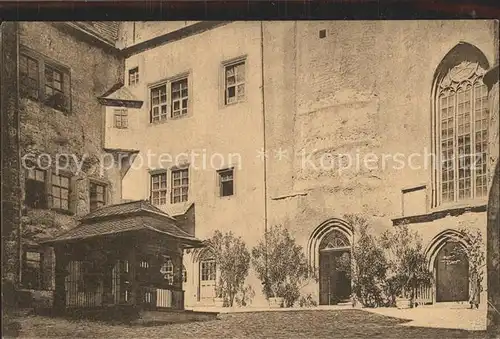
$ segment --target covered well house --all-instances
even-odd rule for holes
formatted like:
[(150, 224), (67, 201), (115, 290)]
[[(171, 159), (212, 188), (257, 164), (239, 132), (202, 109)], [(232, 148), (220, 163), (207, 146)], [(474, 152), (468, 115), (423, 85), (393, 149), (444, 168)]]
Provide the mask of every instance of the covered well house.
[(136, 201), (103, 207), (85, 216), (77, 227), (47, 242), (55, 250), (56, 260), (54, 306), (57, 310), (84, 309), (120, 306), (130, 306), (145, 310), (172, 309), (181, 311), (184, 307), (184, 293), (182, 289), (183, 273), (182, 258), (184, 249), (202, 247), (202, 242), (181, 229), (176, 220), (144, 200)]

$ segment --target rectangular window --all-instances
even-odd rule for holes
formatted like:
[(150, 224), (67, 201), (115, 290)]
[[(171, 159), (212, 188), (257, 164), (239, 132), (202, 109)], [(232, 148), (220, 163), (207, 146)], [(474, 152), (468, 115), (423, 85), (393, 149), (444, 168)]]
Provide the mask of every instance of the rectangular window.
[(171, 117), (174, 118), (188, 114), (188, 80), (189, 79), (185, 78), (171, 83)]
[(34, 168), (36, 169), (27, 169), (26, 173), (25, 196), (25, 202), (27, 206), (34, 208), (47, 208), (46, 180), (46, 172), (42, 170)]
[(90, 212), (91, 212), (105, 205), (105, 199), (106, 187), (104, 184), (100, 184), (92, 182), (90, 184)]
[(245, 61), (241, 61), (236, 63), (230, 64), (225, 66), (224, 70), (225, 78), (225, 103), (226, 105), (235, 103), (243, 101), (245, 97)]
[(20, 83), (21, 95), (29, 97), (33, 99), (38, 99), (39, 95), (39, 72), (38, 61), (28, 56), (21, 54), (19, 58), (20, 62), (19, 68), (20, 76)]
[(156, 122), (168, 119), (167, 118), (168, 113), (167, 94), (167, 88), (166, 84), (164, 84), (151, 89), (151, 122)]
[(134, 68), (129, 70), (129, 86), (131, 86), (135, 85), (139, 83), (139, 68), (137, 67)]
[(23, 254), (23, 263), (22, 282), (24, 287), (30, 289), (42, 289), (43, 277), (42, 273), (43, 271), (42, 262), (43, 264), (43, 254), (38, 252), (32, 251), (25, 251)]
[(167, 176), (166, 172), (157, 174), (151, 175), (151, 200), (152, 204), (157, 206), (161, 205), (165, 205), (167, 202)]
[(69, 185), (70, 179), (67, 177), (62, 175), (58, 175), (52, 174), (52, 189), (51, 193), (52, 197), (52, 208), (67, 210), (69, 210)]
[(46, 64), (45, 67), (45, 104), (49, 106), (58, 110), (63, 110), (65, 107), (65, 97), (63, 91), (63, 76), (61, 72), (50, 66)]
[(215, 281), (216, 279), (216, 265), (215, 260), (206, 260), (201, 262), (201, 280), (204, 281)]
[(115, 109), (114, 112), (114, 127), (117, 128), (122, 129), (126, 129), (128, 126), (128, 113), (127, 109)]
[(169, 285), (173, 285), (174, 281), (174, 268), (172, 260), (169, 258), (167, 258), (161, 268), (161, 272), (163, 275), (164, 279)]
[(226, 170), (222, 170), (218, 171), (219, 178), (219, 182), (220, 196), (222, 197), (226, 196), (230, 196), (234, 194), (234, 184), (233, 169), (224, 169)]
[(20, 87), (22, 95), (41, 102), (50, 107), (66, 113), (70, 111), (70, 101), (71, 96), (70, 89), (70, 71), (65, 67), (58, 65), (51, 60), (23, 46), (19, 61)]
[(176, 80), (170, 80), (160, 85), (151, 88), (151, 122), (156, 122), (165, 120), (168, 118), (178, 118), (187, 115), (189, 110), (188, 77), (186, 76), (182, 78), (176, 78)]
[(184, 202), (188, 201), (188, 192), (189, 182), (188, 173), (188, 169), (183, 169), (179, 170), (172, 170), (172, 176), (171, 180), (172, 184), (171, 199), (171, 203), (177, 203)]

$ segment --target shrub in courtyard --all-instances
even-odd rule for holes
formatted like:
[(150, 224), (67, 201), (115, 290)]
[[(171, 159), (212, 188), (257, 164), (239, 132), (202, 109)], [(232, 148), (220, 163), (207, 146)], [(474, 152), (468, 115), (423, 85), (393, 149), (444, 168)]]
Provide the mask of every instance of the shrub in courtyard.
[(346, 272), (353, 272), (350, 274), (353, 284), (353, 299), (358, 300), (364, 307), (372, 307), (381, 306), (384, 300), (383, 289), (386, 275), (387, 265), (386, 259), (383, 250), (379, 245), (376, 239), (370, 234), (368, 222), (363, 216), (355, 215), (346, 215), (345, 219), (354, 229), (356, 235), (356, 239), (352, 248), (352, 263), (346, 256), (343, 263), (341, 259), (341, 266), (351, 266), (353, 270), (346, 270)]
[(247, 305), (251, 304), (253, 297), (254, 299), (255, 293), (253, 289), (250, 285), (246, 285), (248, 286), (242, 286), (242, 287), (235, 298), (235, 301), (238, 306), (243, 307), (247, 306)]
[(460, 225), (456, 236), (452, 237), (454, 241), (458, 242), (462, 239), (464, 239), (466, 244), (463, 246), (456, 246), (454, 250), (450, 255), (450, 259), (454, 261), (458, 261), (465, 257), (468, 260), (470, 288), (469, 295), (471, 307), (478, 307), (480, 303), (480, 294), (482, 291), (482, 282), (484, 278), (484, 268), (486, 264), (485, 253), (485, 246), (480, 229), (467, 227)]
[(388, 264), (386, 287), (389, 305), (394, 306), (397, 297), (409, 298), (411, 303), (414, 301), (416, 289), (421, 286), (430, 286), (432, 279), (432, 275), (427, 266), (427, 262), (422, 244), (421, 239), (417, 232), (410, 231), (407, 225), (401, 225), (392, 230), (388, 230), (383, 233), (380, 238), (380, 242), (385, 251)]
[(229, 306), (233, 306), (234, 300), (237, 294), (241, 289), (248, 274), (250, 262), (250, 254), (246, 246), (241, 237), (235, 237), (232, 232), (223, 233), (217, 230), (212, 237), (208, 240), (208, 244), (213, 253), (217, 268), (219, 272), (219, 276), (218, 283), (216, 287), (216, 296), (224, 298)]
[(305, 296), (301, 296), (299, 300), (299, 306), (302, 307), (313, 307), (317, 306), (317, 302), (314, 299), (310, 293)]
[(286, 307), (292, 307), (299, 298), (301, 285), (307, 280), (307, 266), (306, 259), (301, 246), (297, 244), (290, 234), (288, 230), (281, 225), (277, 225), (270, 228), (265, 236), (252, 251), (252, 262), (255, 270), (263, 286), (262, 291), (267, 298), (283, 298)]

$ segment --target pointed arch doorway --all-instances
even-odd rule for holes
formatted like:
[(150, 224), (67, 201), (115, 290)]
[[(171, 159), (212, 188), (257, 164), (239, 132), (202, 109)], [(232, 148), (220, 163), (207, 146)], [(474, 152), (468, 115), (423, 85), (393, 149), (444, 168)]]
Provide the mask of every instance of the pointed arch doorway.
[(457, 246), (463, 246), (459, 243), (450, 241), (444, 244), (437, 254), (434, 265), (436, 281), (436, 302), (452, 302), (467, 301), (469, 298), (469, 286), (468, 261), (464, 254), (458, 255), (451, 255), (457, 252)]
[(348, 238), (341, 232), (337, 230), (331, 230), (321, 241), (319, 247), (319, 301), (320, 305), (333, 305), (341, 302), (345, 302), (350, 299), (351, 291), (351, 264), (351, 247)]

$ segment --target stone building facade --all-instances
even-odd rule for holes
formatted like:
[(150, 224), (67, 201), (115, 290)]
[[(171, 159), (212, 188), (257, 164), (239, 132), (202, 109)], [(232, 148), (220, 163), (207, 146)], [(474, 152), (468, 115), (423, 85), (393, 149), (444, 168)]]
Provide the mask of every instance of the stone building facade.
[(2, 51), (4, 72), (10, 71), (9, 77), (2, 77), (2, 97), (12, 98), (1, 110), (9, 115), (2, 127), (11, 128), (10, 142), (13, 146), (8, 158), (17, 159), (2, 169), (13, 172), (12, 176), (2, 178), (2, 185), (8, 188), (14, 187), (12, 215), (8, 261), (12, 263), (10, 270), (17, 278), (21, 289), (38, 291), (49, 296), (54, 287), (54, 259), (52, 251), (40, 243), (76, 226), (79, 218), (102, 205), (121, 202), (121, 174), (118, 168), (111, 166), (101, 167), (101, 159), (111, 159), (104, 150), (102, 136), (103, 108), (97, 98), (123, 79), (123, 60), (115, 46), (118, 25), (114, 23), (18, 22), (3, 22), (2, 27)]
[[(303, 248), (311, 266), (320, 268), (322, 258), (320, 251), (326, 239), (336, 234), (352, 245), (353, 229), (345, 220), (346, 213), (364, 215), (377, 233), (399, 224), (406, 224), (421, 235), (436, 283), (427, 295), (430, 302), (467, 302), (469, 285), (466, 261), (457, 266), (445, 265), (445, 253), (456, 246), (454, 239), (460, 227), (476, 227), (486, 237), (486, 202), (494, 165), (497, 161), (495, 132), (498, 128), (498, 114), (488, 110), (488, 91), (481, 77), (498, 59), (498, 22), (477, 21), (270, 22), (230, 22), (128, 23), (122, 26), (119, 43), (125, 58), (126, 90), (116, 95), (144, 103), (140, 108), (128, 109), (128, 128), (116, 128), (117, 112), (111, 108), (106, 113), (106, 147), (139, 150), (138, 156), (123, 181), (123, 199), (148, 199), (175, 217), (191, 210), (196, 238), (206, 239), (216, 230), (230, 230), (243, 238), (249, 247), (254, 246), (269, 226), (284, 224)], [(188, 306), (212, 303), (214, 282), (210, 254), (191, 253), (184, 257), (186, 301)], [(335, 283), (329, 291), (320, 280), (303, 289), (321, 303), (330, 303), (320, 295), (334, 293)], [(473, 170), (465, 168), (456, 155), (475, 151), (480, 166)], [(260, 283), (251, 271), (248, 281), (257, 294), (254, 303), (263, 302)], [(432, 153), (449, 157), (432, 162)], [(457, 282), (449, 293), (443, 288), (450, 282)], [(482, 301), (486, 300), (487, 283), (484, 279)], [(224, 192), (227, 180), (231, 182), (231, 193)], [(160, 154), (166, 154), (165, 161), (159, 161)]]
[[(55, 192), (32, 199), (22, 193), (22, 202), (37, 208), (21, 208), (12, 200), (12, 226), (21, 223), (25, 250), (35, 251), (38, 240), (76, 225), (76, 218), (89, 212), (91, 206), (145, 198), (184, 224), (185, 230), (200, 239), (208, 239), (215, 230), (230, 231), (243, 238), (249, 248), (254, 247), (272, 225), (283, 224), (305, 251), (310, 266), (319, 270), (319, 282), (312, 282), (301, 291), (325, 305), (342, 287), (320, 268), (329, 266), (336, 256), (324, 256), (325, 250), (344, 254), (357, 239), (345, 216), (353, 213), (367, 218), (376, 234), (403, 223), (421, 235), (436, 282), (426, 295), (427, 302), (467, 302), (469, 283), (466, 261), (454, 266), (446, 263), (446, 252), (456, 245), (457, 230), (462, 227), (477, 228), (486, 240), (486, 205), (493, 169), (498, 160), (498, 113), (488, 108), (488, 89), (482, 82), (483, 74), (498, 61), (498, 25), (497, 21), (386, 21), (214, 22), (125, 22), (118, 25), (67, 23), (21, 23), (11, 28), (20, 39), (6, 39), (2, 27), (2, 42), (20, 46), (18, 52), (2, 52), (3, 59), (17, 62), (25, 89), (23, 97), (2, 91), (2, 106), (9, 97), (12, 105), (19, 105), (19, 133), (15, 127), (9, 135), (13, 151), (20, 154), (67, 153), (89, 156), (76, 176), (74, 164), (65, 174), (68, 180), (56, 178), (42, 186)], [(183, 258), (185, 306), (213, 305), (217, 271), (210, 251), (186, 252)], [(20, 179), (10, 192), (26, 192), (28, 182), (36, 191), (37, 172), (22, 172), (11, 177)], [(256, 293), (253, 304), (266, 304), (257, 275), (252, 270), (246, 282)], [(472, 170), (456, 156), (473, 152), (479, 165)], [(29, 87), (37, 78), (43, 86), (50, 79), (50, 89)], [(39, 101), (55, 91), (61, 94), (48, 104)], [(48, 261), (44, 266), (51, 267), (50, 255), (29, 254)], [(1, 70), (15, 82), (19, 78), (5, 67)], [(487, 300), (487, 279), (483, 280), (482, 301)], [(113, 155), (112, 166), (99, 161)], [(62, 192), (73, 192), (62, 204)], [(40, 78), (30, 75), (35, 64)], [(452, 289), (442, 288), (452, 282), (456, 283)], [(35, 205), (40, 198), (46, 208)]]

